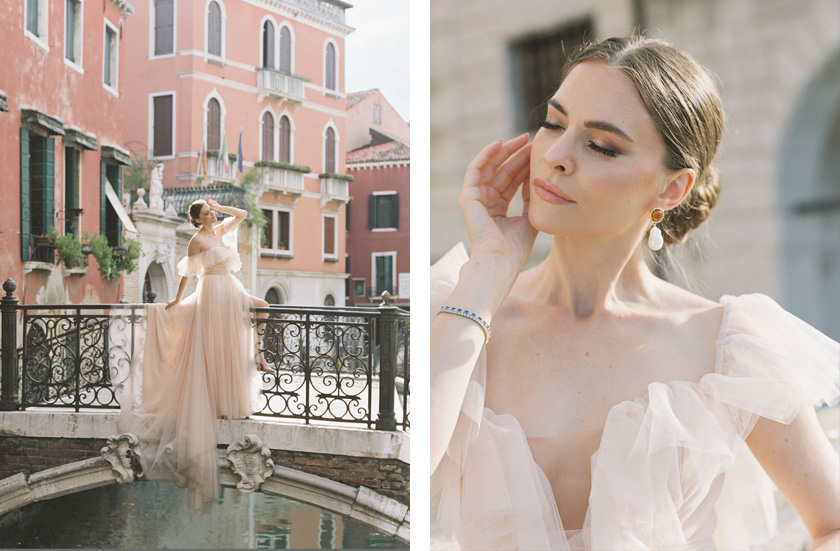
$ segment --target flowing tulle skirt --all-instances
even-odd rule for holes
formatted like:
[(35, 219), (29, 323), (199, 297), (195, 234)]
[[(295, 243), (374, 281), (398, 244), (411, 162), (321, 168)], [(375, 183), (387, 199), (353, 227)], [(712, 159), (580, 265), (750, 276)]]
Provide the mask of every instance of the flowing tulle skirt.
[(253, 332), (250, 320), (250, 297), (240, 282), (230, 272), (201, 276), (195, 293), (167, 311), (162, 305), (152, 305), (149, 309), (142, 359), (135, 358), (119, 422), (119, 431), (136, 434), (141, 441), (141, 464), (148, 479), (171, 481), (188, 489), (190, 508), (200, 511), (218, 498), (218, 471), (216, 418), (236, 419), (249, 416), (253, 410), (256, 388), (250, 383), (255, 370)]

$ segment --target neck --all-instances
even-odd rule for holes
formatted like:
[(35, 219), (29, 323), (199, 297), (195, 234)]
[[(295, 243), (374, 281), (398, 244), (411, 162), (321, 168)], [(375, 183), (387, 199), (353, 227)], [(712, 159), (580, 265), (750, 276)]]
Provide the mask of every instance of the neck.
[(622, 304), (645, 301), (652, 296), (658, 278), (652, 274), (645, 263), (643, 248), (634, 234), (617, 238), (584, 238), (555, 236), (548, 258), (535, 269), (534, 295), (545, 302), (571, 311), (577, 319), (590, 318), (600, 311), (619, 313), (623, 310)]
[(215, 237), (215, 233), (213, 228), (212, 227), (212, 226), (208, 228), (209, 227), (205, 225), (201, 228), (200, 232), (201, 231)]

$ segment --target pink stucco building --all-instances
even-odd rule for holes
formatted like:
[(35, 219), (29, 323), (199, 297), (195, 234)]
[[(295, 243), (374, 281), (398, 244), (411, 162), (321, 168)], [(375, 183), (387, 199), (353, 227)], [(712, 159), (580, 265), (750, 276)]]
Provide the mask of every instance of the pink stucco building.
[(105, 235), (111, 245), (119, 246), (122, 227), (114, 205), (106, 198), (106, 188), (111, 186), (118, 194), (128, 156), (123, 143), (123, 100), (125, 92), (125, 33), (132, 24), (133, 7), (125, 0), (0, 0), (0, 42), (5, 56), (0, 74), (0, 168), (4, 176), (0, 181), (0, 194), (5, 203), (0, 221), (0, 279), (14, 278), (18, 285), (17, 296), (27, 303), (116, 302), (122, 297), (122, 279), (103, 280), (91, 255), (88, 266), (71, 269), (55, 262), (55, 250), (44, 246), (42, 238), (52, 226), (61, 235), (70, 234), (81, 240), (84, 233)]
[(400, 307), (410, 307), (410, 167), (409, 126), (386, 100), (379, 90), (369, 90), (348, 95), (348, 142), (353, 145), (346, 158), (348, 172), (353, 175), (349, 222), (347, 229), (347, 270), (351, 275), (346, 289), (348, 305), (379, 304), (382, 291), (388, 291)]
[(139, 8), (132, 21), (132, 33), (126, 35), (126, 82), (125, 143), (132, 151), (164, 165), (163, 186), (169, 188), (238, 184), (244, 175), (237, 170), (235, 161), (241, 133), (242, 171), (259, 170), (258, 205), (268, 219), (262, 235), (253, 234), (250, 276), (244, 283), (251, 293), (274, 303), (315, 304), (344, 304), (345, 206), (349, 198), (349, 183), (344, 164), (346, 114), (344, 90), (344, 39), (352, 30), (345, 22), (345, 10), (352, 7), (338, 0), (154, 0)]

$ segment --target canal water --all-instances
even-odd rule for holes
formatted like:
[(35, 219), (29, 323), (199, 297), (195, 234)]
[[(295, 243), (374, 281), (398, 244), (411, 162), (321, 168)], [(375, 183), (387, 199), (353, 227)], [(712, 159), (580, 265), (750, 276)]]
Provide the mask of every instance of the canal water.
[(206, 514), (191, 514), (187, 505), (186, 491), (166, 483), (154, 482), (140, 482), (129, 485), (113, 485), (61, 497), (27, 506), (0, 518), (0, 548), (65, 548), (274, 549), (409, 549), (407, 544), (351, 519), (282, 497), (259, 493), (243, 494), (236, 489), (222, 488), (219, 501)]

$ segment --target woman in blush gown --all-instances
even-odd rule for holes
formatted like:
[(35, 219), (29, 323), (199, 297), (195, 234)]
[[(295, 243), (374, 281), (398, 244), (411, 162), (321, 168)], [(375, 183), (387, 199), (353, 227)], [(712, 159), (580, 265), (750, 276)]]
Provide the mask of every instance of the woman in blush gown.
[[(187, 256), (176, 266), (181, 277), (176, 298), (165, 304), (149, 306), (141, 374), (134, 370), (120, 417), (120, 431), (136, 434), (141, 442), (141, 462), (147, 478), (172, 481), (188, 490), (190, 508), (195, 511), (206, 509), (218, 496), (218, 479), (216, 418), (237, 419), (248, 417), (254, 410), (257, 387), (252, 383), (256, 370), (254, 332), (251, 321), (251, 307), (268, 307), (265, 301), (249, 295), (239, 280), (232, 274), (242, 267), (234, 238), (236, 227), (245, 219), (247, 211), (222, 205), (208, 197), (206, 201), (198, 200), (189, 207), (189, 221), (200, 230), (190, 240)], [(196, 291), (184, 299), (184, 291), (191, 276), (198, 276)], [(214, 209), (231, 216), (217, 226)], [(264, 369), (269, 369), (261, 355), (256, 358)]]
[[(761, 295), (725, 296), (718, 302), (701, 297), (654, 276), (645, 261), (646, 249), (674, 245), (708, 218), (721, 186), (712, 165), (723, 131), (723, 112), (713, 79), (693, 58), (661, 41), (632, 36), (590, 44), (573, 54), (531, 145), (527, 135), (487, 145), (467, 168), (459, 203), (470, 236), (472, 252), (456, 247), (432, 268), (431, 385), (431, 517), (433, 542), (437, 548), (528, 550), (744, 550), (772, 534), (776, 515), (771, 479), (801, 517), (818, 549), (839, 549), (840, 536), (840, 460), (818, 424), (814, 406), (836, 404), (840, 395), (840, 345)], [(554, 236), (548, 257), (534, 268), (522, 271), (539, 230)], [(522, 215), (508, 215), (509, 204), (520, 188), (525, 203)]]

